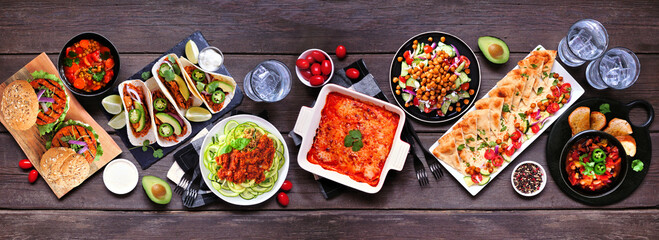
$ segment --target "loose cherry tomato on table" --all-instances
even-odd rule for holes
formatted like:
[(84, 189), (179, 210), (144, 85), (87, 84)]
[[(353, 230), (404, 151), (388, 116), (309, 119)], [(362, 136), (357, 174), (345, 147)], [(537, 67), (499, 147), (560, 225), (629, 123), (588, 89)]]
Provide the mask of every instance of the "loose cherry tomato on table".
[(354, 80), (355, 79), (359, 78), (360, 73), (357, 69), (353, 68), (351, 68), (346, 70), (346, 76), (349, 78)]
[(540, 129), (539, 124), (535, 124), (537, 125), (533, 125), (531, 128), (532, 132), (534, 133), (538, 133)]
[(280, 192), (277, 196), (277, 200), (279, 203), (280, 204), (285, 207), (286, 206), (288, 205), (290, 201), (289, 198), (286, 193), (282, 192)]
[(320, 75), (321, 73), (321, 68), (319, 63), (314, 63), (315, 64), (311, 65), (311, 68), (310, 69), (312, 74), (315, 75)]
[(336, 50), (336, 54), (337, 58), (342, 59), (344, 59), (346, 56), (346, 48), (342, 45), (338, 45), (340, 46), (337, 46)]
[(467, 82), (468, 83), (463, 83), (460, 87), (461, 90), (466, 91), (469, 89), (469, 83)]
[(289, 180), (285, 180), (282, 185), (281, 188), (281, 190), (286, 191), (288, 191), (292, 189), (292, 184)]
[(31, 169), (33, 166), (29, 159), (24, 159), (19, 161), (19, 167), (22, 169), (26, 169), (24, 170)]
[(558, 103), (552, 102), (554, 103), (549, 104), (547, 108), (547, 112), (551, 114), (553, 114), (557, 112), (559, 109), (560, 111), (560, 105), (559, 107)]
[(318, 51), (312, 51), (310, 55), (314, 58), (316, 62), (321, 62), (327, 58), (325, 56), (322, 52)]
[(321, 75), (313, 75), (309, 80), (309, 81), (312, 86), (318, 86), (323, 84), (325, 80), (325, 78)]
[(328, 60), (323, 60), (321, 64), (321, 71), (323, 75), (329, 75), (331, 73), (332, 69), (331, 62)]
[(34, 183), (36, 181), (38, 177), (38, 172), (34, 169), (30, 171), (28, 175), (28, 179), (30, 183)]
[(310, 66), (309, 62), (305, 59), (299, 59), (296, 61), (296, 65), (300, 70), (304, 70), (309, 68)]

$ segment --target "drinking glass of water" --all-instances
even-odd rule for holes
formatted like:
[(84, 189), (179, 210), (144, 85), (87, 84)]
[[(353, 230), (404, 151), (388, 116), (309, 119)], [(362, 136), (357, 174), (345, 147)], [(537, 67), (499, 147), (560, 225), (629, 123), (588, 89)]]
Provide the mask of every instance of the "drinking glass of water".
[(571, 26), (569, 30), (568, 35), (561, 40), (558, 47), (558, 53), (563, 63), (571, 67), (576, 67), (581, 65), (588, 61), (594, 60), (601, 56), (608, 47), (609, 39), (607, 31), (601, 23), (592, 19), (583, 19)]
[(267, 60), (260, 63), (244, 77), (244, 89), (247, 96), (251, 99), (257, 102), (276, 102), (282, 100), (289, 92), (291, 88), (291, 74), (287, 66), (282, 62), (275, 60)]
[(640, 63), (636, 55), (629, 49), (621, 47), (617, 47), (609, 50), (600, 58), (595, 61), (593, 61), (587, 66), (586, 73), (587, 80), (591, 86), (597, 89), (604, 89), (608, 87), (615, 89), (624, 89), (629, 87), (635, 83), (640, 73)]

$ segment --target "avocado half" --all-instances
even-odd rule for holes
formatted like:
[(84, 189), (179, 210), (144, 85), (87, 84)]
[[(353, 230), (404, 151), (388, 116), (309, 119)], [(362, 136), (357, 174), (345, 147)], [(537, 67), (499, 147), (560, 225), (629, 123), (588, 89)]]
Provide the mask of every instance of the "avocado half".
[(160, 178), (153, 176), (144, 176), (142, 179), (142, 185), (149, 199), (158, 204), (167, 204), (171, 201), (172, 193), (171, 189), (168, 183)]
[(506, 43), (502, 40), (498, 38), (491, 36), (484, 36), (478, 38), (478, 44), (479, 48), (490, 62), (497, 64), (503, 64), (507, 62), (509, 58), (510, 54), (509, 49)]

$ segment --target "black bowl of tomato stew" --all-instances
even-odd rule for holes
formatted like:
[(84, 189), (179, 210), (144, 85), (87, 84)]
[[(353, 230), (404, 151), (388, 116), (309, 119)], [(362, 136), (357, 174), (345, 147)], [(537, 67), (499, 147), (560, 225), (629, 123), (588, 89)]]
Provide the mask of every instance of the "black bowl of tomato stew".
[(618, 188), (624, 179), (627, 173), (627, 156), (624, 149), (619, 141), (613, 136), (602, 131), (592, 130), (588, 130), (579, 133), (572, 137), (564, 146), (561, 155), (561, 161), (559, 165), (561, 172), (562, 178), (572, 191), (585, 197), (599, 197), (607, 194)]
[(120, 68), (120, 60), (118, 52), (113, 44), (106, 38), (100, 34), (89, 32), (85, 32), (74, 37), (68, 41), (60, 52), (58, 59), (58, 70), (63, 81), (69, 90), (78, 96), (89, 97), (93, 97), (101, 95), (111, 89), (117, 78)]

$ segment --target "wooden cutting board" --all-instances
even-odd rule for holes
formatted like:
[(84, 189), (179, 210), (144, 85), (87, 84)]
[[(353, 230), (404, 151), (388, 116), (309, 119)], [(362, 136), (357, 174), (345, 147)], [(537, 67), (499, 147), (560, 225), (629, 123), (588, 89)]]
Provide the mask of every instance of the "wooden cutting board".
[[(121, 153), (121, 150), (111, 137), (88, 113), (81, 105), (70, 91), (65, 88), (66, 92), (70, 99), (69, 108), (64, 121), (71, 119), (83, 122), (91, 126), (98, 135), (103, 152), (103, 154), (99, 160), (91, 163), (89, 175), (84, 178), (86, 179), (92, 175)], [(7, 128), (34, 166), (37, 171), (41, 172), (40, 165), (40, 158), (46, 150), (45, 146), (48, 134), (45, 136), (40, 136), (36, 125), (29, 129), (24, 131), (12, 129), (6, 124), (4, 117), (0, 111), (0, 122)], [(1, 100), (5, 87), (10, 83), (16, 80), (27, 80), (32, 78), (30, 74), (35, 71), (42, 70), (60, 77), (57, 69), (49, 58), (45, 53), (42, 53), (31, 61), (12, 76), (2, 83), (0, 83), (0, 98)], [(46, 180), (46, 181), (57, 197), (61, 198), (74, 187), (62, 188), (56, 187), (55, 184)]]

